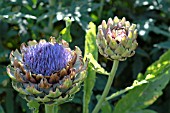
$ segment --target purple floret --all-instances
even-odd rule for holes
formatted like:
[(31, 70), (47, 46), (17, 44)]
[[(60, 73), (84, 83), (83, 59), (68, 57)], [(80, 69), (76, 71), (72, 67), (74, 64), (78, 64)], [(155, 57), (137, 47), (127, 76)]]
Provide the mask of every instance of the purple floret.
[(58, 43), (53, 44), (49, 42), (44, 42), (40, 43), (36, 44), (38, 45), (32, 46), (27, 47), (25, 52), (24, 53), (24, 64), (32, 73), (37, 74), (41, 74), (45, 76), (48, 76), (55, 72), (56, 72), (66, 67), (67, 63), (70, 61), (72, 57), (70, 52), (65, 49), (62, 45), (56, 44)]

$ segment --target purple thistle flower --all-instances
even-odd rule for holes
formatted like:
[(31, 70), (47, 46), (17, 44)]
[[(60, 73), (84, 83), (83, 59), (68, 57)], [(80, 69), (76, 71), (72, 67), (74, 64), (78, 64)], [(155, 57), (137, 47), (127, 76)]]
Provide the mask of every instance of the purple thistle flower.
[(63, 103), (69, 101), (74, 94), (80, 89), (81, 85), (81, 84), (84, 80), (86, 76), (86, 74), (84, 74), (87, 67), (87, 60), (85, 64), (84, 63), (82, 57), (82, 53), (80, 49), (76, 46), (74, 50), (69, 49), (69, 45), (66, 41), (62, 40), (58, 40), (58, 42), (57, 43), (55, 37), (50, 37), (50, 41), (41, 40), (38, 42), (34, 40), (30, 41), (26, 44), (25, 43), (21, 44), (20, 51), (21, 49), (21, 53), (17, 50), (11, 52), (10, 56), (11, 64), (7, 66), (7, 72), (9, 76), (12, 80), (12, 85), (14, 89), (21, 93), (23, 97), (24, 98), (28, 101), (35, 101), (41, 103), (48, 103), (53, 104), (51, 103), (58, 104)]
[(49, 42), (41, 42), (36, 45), (27, 47), (24, 52), (24, 64), (28, 70), (35, 74), (41, 74), (45, 76), (49, 76), (53, 73), (57, 72), (66, 67), (67, 63), (72, 59), (71, 52), (70, 52), (66, 49), (61, 46), (62, 45), (56, 44), (58, 43), (53, 44)]

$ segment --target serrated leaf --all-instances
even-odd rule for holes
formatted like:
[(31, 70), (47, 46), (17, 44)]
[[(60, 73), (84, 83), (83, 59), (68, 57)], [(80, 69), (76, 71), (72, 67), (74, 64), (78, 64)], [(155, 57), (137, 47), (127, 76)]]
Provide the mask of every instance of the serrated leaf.
[[(84, 83), (84, 90), (83, 105), (83, 113), (89, 113), (89, 108), (88, 110), (90, 101), (91, 100), (92, 90), (94, 86), (96, 77), (96, 73), (89, 65), (87, 71), (88, 74), (86, 79)], [(96, 43), (96, 27), (94, 23), (90, 22), (88, 28), (90, 28), (86, 31), (85, 42), (85, 53), (84, 57), (85, 56), (89, 53), (91, 53), (96, 61), (98, 58), (98, 51)]]
[(106, 75), (110, 75), (109, 74), (104, 68), (102, 68), (100, 64), (99, 65), (97, 61), (96, 61), (91, 53), (90, 53), (87, 55), (86, 56), (89, 61), (89, 64), (91, 64), (91, 68), (98, 73)]
[[(158, 98), (158, 97), (162, 95), (163, 92), (161, 91), (164, 89), (168, 83), (170, 79), (170, 50), (168, 51), (160, 57), (160, 59), (151, 65), (147, 70), (145, 74), (146, 78), (145, 78), (148, 82), (139, 86), (138, 86), (133, 89), (125, 96), (118, 102), (113, 113), (138, 113), (138, 111), (140, 111), (144, 109), (155, 102)], [(146, 113), (149, 111), (145, 110), (145, 111)], [(150, 113), (150, 111), (148, 112)], [(143, 113), (142, 111), (141, 113)]]
[[(150, 105), (154, 103), (161, 94), (162, 96), (162, 88), (163, 90), (169, 81), (170, 75), (168, 71), (168, 74), (162, 74), (162, 76), (161, 76), (154, 81), (152, 81), (146, 84), (141, 85), (141, 86), (136, 87), (132, 90), (118, 102), (115, 108), (115, 109), (114, 113), (133, 113), (131, 112), (139, 109), (143, 109)], [(123, 106), (125, 107), (122, 107)]]
[(67, 18), (64, 18), (66, 25), (66, 27), (59, 33), (62, 35), (62, 39), (66, 40), (68, 42), (72, 42), (72, 38), (70, 32), (71, 23), (72, 23), (71, 19), (69, 17), (65, 17)]

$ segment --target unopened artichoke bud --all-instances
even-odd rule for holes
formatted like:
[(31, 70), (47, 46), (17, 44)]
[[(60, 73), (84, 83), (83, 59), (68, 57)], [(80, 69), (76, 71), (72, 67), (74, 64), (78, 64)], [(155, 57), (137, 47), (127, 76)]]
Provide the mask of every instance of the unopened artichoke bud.
[(101, 54), (105, 57), (111, 60), (116, 60), (123, 61), (127, 59), (127, 57), (130, 57), (134, 55), (135, 54), (135, 50), (138, 45), (137, 41), (136, 40), (137, 36), (137, 32), (136, 25), (134, 24), (129, 24), (131, 23), (124, 18), (120, 19), (116, 16), (114, 19), (109, 18), (107, 24), (105, 20), (103, 20), (101, 25), (98, 26), (98, 30), (96, 42), (99, 49), (100, 54)]
[(30, 41), (29, 40), (28, 45), (27, 45), (23, 43), (20, 49), (21, 53), (17, 50), (11, 52), (10, 56), (11, 64), (7, 66), (7, 72), (9, 76), (12, 80), (12, 84), (13, 88), (19, 92), (27, 101), (35, 100), (36, 102), (43, 103), (60, 104), (65, 102), (71, 100), (74, 95), (77, 91), (79, 91), (81, 84), (85, 78), (86, 77), (85, 72), (87, 66), (87, 62), (83, 62), (81, 50), (77, 47), (75, 47), (75, 50), (71, 50), (68, 43), (63, 40), (59, 41), (61, 42), (56, 42), (55, 38), (51, 37), (49, 43), (45, 40), (41, 40), (38, 42), (34, 41), (36, 40)]

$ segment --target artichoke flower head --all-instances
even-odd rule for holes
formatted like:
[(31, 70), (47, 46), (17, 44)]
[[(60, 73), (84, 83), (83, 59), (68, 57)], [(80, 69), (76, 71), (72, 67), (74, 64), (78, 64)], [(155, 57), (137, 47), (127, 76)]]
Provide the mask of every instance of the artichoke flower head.
[(99, 49), (100, 54), (101, 54), (105, 57), (111, 60), (116, 60), (123, 61), (127, 59), (127, 57), (130, 57), (134, 55), (135, 53), (134, 49), (135, 50), (138, 44), (136, 40), (137, 36), (137, 32), (136, 25), (134, 24), (129, 24), (131, 23), (124, 18), (120, 19), (116, 16), (114, 19), (109, 18), (107, 24), (105, 20), (103, 20), (101, 25), (98, 26), (98, 30), (97, 39), (96, 38), (97, 45)]
[(75, 47), (75, 50), (71, 50), (67, 42), (63, 40), (58, 43), (53, 37), (50, 37), (50, 42), (44, 41), (46, 40), (41, 40), (38, 42), (34, 41), (36, 40), (30, 41), (28, 42), (28, 46), (24, 43), (22, 44), (20, 49), (21, 53), (17, 50), (11, 52), (10, 56), (11, 64), (7, 66), (7, 72), (10, 77), (12, 80), (12, 84), (13, 88), (19, 92), (27, 101), (34, 100), (40, 103), (49, 103), (60, 104), (65, 102), (71, 100), (75, 93), (80, 89), (80, 85), (83, 81), (85, 78), (85, 74), (82, 74), (86, 71), (87, 63), (84, 63), (82, 59), (82, 55), (81, 50), (77, 47)]

